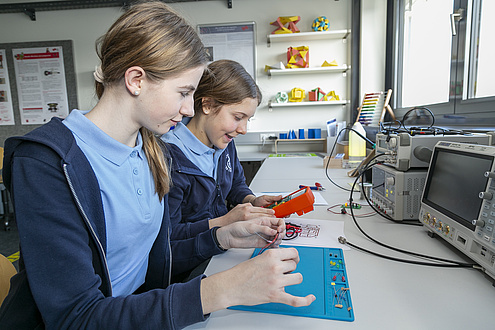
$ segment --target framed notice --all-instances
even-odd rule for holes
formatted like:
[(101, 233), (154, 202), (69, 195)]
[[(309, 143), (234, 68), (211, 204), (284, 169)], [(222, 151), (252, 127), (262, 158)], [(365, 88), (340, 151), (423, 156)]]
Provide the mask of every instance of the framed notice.
[(62, 45), (47, 47), (18, 48), (12, 50), (17, 86), (21, 124), (25, 125), (40, 124), (46, 123), (54, 116), (64, 118), (69, 114), (69, 108), (67, 92), (67, 88)]
[(222, 59), (228, 59), (236, 61), (243, 65), (247, 72), (256, 80), (256, 35), (255, 22), (242, 22), (240, 23), (234, 23), (212, 24), (198, 25), (198, 32), (204, 44), (210, 60), (211, 61)]
[(7, 63), (6, 53), (5, 49), (0, 49), (0, 125), (15, 125), (13, 109), (13, 104), (11, 94), (9, 75)]
[[(0, 97), (0, 147), (7, 138), (14, 135), (23, 135), (44, 124), (54, 117), (65, 118), (70, 111), (78, 108), (77, 95), (77, 89), (72, 40), (50, 40), (44, 41), (5, 43), (0, 43), (0, 53), (1, 57), (0, 70), (0, 90), (4, 91)], [(13, 111), (13, 119), (12, 114), (11, 107)]]

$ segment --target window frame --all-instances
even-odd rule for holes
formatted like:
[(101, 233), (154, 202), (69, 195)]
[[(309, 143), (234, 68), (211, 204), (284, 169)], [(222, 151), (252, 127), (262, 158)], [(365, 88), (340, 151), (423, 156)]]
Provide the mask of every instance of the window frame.
[[(433, 104), (427, 104), (417, 105), (417, 107), (426, 107), (434, 113), (436, 123), (449, 124), (454, 126), (463, 125), (480, 125), (495, 124), (495, 96), (479, 98), (465, 98), (472, 96), (474, 88), (470, 85), (476, 76), (475, 72), (476, 64), (471, 62), (466, 67), (470, 70), (467, 74), (463, 73), (465, 69), (464, 62), (466, 57), (473, 56), (476, 50), (470, 48), (470, 41), (477, 38), (479, 23), (479, 9), (483, 0), (454, 0), (452, 14), (460, 8), (464, 8), (463, 18), (456, 22), (456, 35), (452, 37), (451, 59), (458, 59), (451, 61), (450, 84), (457, 93), (452, 93), (452, 87), (448, 102)], [(389, 13), (387, 21), (387, 48), (385, 89), (392, 88), (394, 92), (391, 101), (396, 117), (400, 120), (411, 107), (405, 107), (401, 106), (402, 94), (401, 86), (403, 77), (402, 70), (404, 52), (403, 48), (404, 40), (404, 13), (407, 0), (388, 0), (387, 7)], [(477, 14), (477, 20), (472, 16)], [(462, 86), (460, 90), (455, 86)], [(475, 28), (470, 28), (476, 23)]]

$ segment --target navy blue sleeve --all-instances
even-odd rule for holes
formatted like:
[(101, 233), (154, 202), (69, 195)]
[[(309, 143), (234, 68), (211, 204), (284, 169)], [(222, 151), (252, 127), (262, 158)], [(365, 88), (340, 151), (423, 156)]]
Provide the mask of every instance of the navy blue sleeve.
[(183, 240), (171, 240), (173, 260), (172, 269), (174, 275), (181, 274), (185, 272), (190, 271), (199, 265), (204, 261), (215, 255), (223, 253), (225, 251), (218, 247), (213, 236), (213, 228), (197, 235), (195, 237)]
[(192, 222), (187, 219), (182, 219), (183, 215), (182, 210), (183, 207), (187, 207), (187, 200), (194, 197), (194, 192), (192, 192), (189, 185), (184, 180), (180, 181), (178, 177), (176, 176), (173, 184), (168, 195), (168, 201), (170, 216), (172, 227), (172, 232), (171, 236), (172, 240), (177, 240), (186, 239), (194, 237), (200, 233), (207, 231), (209, 228), (209, 219), (205, 218), (205, 219), (196, 220)]
[(200, 290), (201, 277), (187, 283), (171, 285), (164, 289), (156, 289), (137, 295), (122, 297), (106, 297), (99, 288), (102, 282), (93, 266), (93, 255), (89, 245), (93, 240), (91, 232), (76, 205), (58, 159), (49, 163), (44, 160), (57, 157), (52, 151), (45, 148), (38, 148), (17, 153), (13, 161), (11, 189), (20, 239), (21, 252), (31, 291), (48, 329), (74, 328), (105, 329), (116, 329), (163, 328), (178, 329), (205, 319), (202, 313)]

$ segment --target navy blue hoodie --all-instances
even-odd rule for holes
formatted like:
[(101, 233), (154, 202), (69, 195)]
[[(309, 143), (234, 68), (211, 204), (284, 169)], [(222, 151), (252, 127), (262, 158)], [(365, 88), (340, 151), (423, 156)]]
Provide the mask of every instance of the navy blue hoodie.
[(209, 226), (209, 219), (215, 218), (225, 215), (228, 211), (226, 201), (233, 205), (240, 204), (246, 196), (253, 194), (245, 182), (245, 178), (243, 169), (238, 158), (234, 141), (230, 142), (218, 160), (217, 173), (217, 180), (201, 171), (197, 166), (188, 159), (178, 146), (174, 144), (173, 134), (167, 144), (171, 166), (172, 187), (169, 193), (169, 205), (172, 224), (172, 239), (183, 239), (193, 237), (208, 230)]
[[(170, 284), (171, 270), (181, 272), (191, 260), (198, 258), (193, 240), (170, 241), (170, 217), (166, 206), (161, 229), (150, 253), (146, 280), (139, 293), (124, 297), (113, 297), (106, 261), (106, 226), (98, 182), (88, 161), (76, 143), (72, 134), (57, 117), (22, 137), (14, 137), (6, 140), (3, 176), (5, 184), (11, 193), (19, 232), (21, 257), (19, 273), (12, 279), (10, 292), (0, 309), (0, 329), (26, 329), (41, 328), (56, 329), (79, 328), (102, 329), (151, 329), (156, 328), (177, 329), (206, 319), (201, 310), (200, 284), (203, 274), (186, 283)], [(206, 244), (210, 254), (221, 252), (214, 243)], [(213, 242), (212, 237), (207, 237), (207, 242)], [(166, 195), (163, 205), (168, 205)]]

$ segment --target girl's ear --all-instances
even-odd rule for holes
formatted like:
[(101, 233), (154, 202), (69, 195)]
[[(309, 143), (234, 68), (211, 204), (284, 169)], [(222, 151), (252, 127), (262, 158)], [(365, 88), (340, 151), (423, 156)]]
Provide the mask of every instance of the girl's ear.
[(210, 114), (212, 110), (213, 102), (211, 98), (209, 97), (203, 97), (202, 100), (202, 110), (205, 115), (206, 115)]
[(138, 66), (134, 66), (127, 69), (124, 76), (125, 82), (126, 87), (129, 93), (135, 96), (136, 96), (140, 95), (142, 87), (143, 87), (143, 82), (145, 78), (146, 72), (145, 74), (145, 70)]

